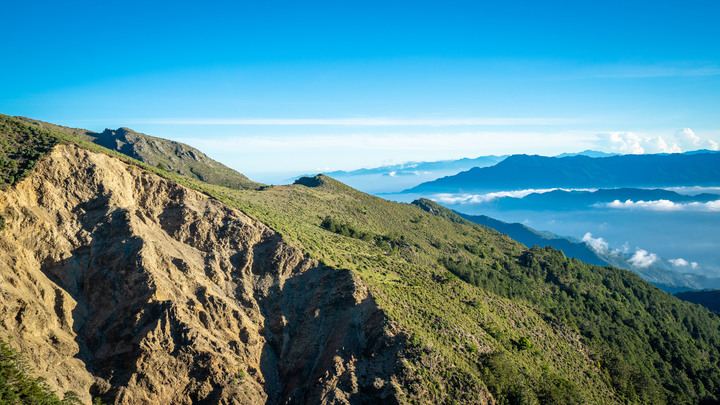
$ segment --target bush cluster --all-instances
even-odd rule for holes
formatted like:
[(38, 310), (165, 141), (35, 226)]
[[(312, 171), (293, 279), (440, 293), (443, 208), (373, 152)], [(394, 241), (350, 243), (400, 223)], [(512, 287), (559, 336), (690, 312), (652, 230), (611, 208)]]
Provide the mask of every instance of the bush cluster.
[(58, 405), (73, 405), (82, 403), (75, 392), (69, 391), (65, 393), (64, 399), (60, 400), (56, 394), (52, 392), (44, 379), (32, 377), (30, 368), (22, 356), (4, 340), (0, 339), (0, 403), (5, 404), (35, 404)]
[(14, 120), (0, 120), (0, 188), (5, 188), (14, 185), (26, 176), (40, 158), (49, 152), (58, 140), (52, 133), (42, 128), (32, 125), (25, 124)]
[(405, 236), (392, 233), (388, 235), (378, 235), (358, 230), (351, 225), (337, 220), (329, 216), (326, 216), (321, 223), (321, 227), (331, 232), (373, 243), (382, 249), (387, 250), (392, 250), (402, 246), (408, 245)]

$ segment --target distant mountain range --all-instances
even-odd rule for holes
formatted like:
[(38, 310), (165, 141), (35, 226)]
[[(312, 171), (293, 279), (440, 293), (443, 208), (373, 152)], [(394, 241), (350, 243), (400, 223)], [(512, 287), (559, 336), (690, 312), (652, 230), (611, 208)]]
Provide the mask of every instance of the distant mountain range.
[(468, 192), (484, 190), (514, 190), (540, 188), (606, 188), (631, 187), (712, 186), (720, 185), (720, 154), (712, 151), (697, 151), (690, 153), (676, 154), (628, 155), (594, 158), (586, 156), (548, 157), (533, 155), (513, 155), (492, 167), (474, 168), (456, 175), (442, 178), (421, 184), (405, 191), (414, 193), (423, 192)]
[[(333, 171), (323, 173), (326, 175), (365, 192), (372, 193), (381, 193), (396, 192), (440, 177), (452, 175), (476, 167), (486, 167), (494, 165), (505, 159), (508, 155), (498, 156), (491, 155), (474, 158), (468, 158), (427, 162), (409, 162), (398, 164), (387, 165), (371, 168), (365, 168), (349, 171)], [(292, 181), (298, 178), (308, 176), (304, 175), (287, 180)]]
[[(408, 162), (347, 171), (330, 171), (323, 174), (341, 181), (355, 188), (371, 193), (392, 193), (446, 176), (451, 176), (475, 168), (489, 167), (498, 164), (510, 155), (489, 155), (472, 158), (465, 158), (454, 160), (447, 160), (424, 162)], [(597, 157), (604, 157), (617, 156), (614, 154), (589, 150), (573, 153), (564, 153), (556, 157), (580, 156)], [(308, 176), (307, 174), (302, 176), (298, 176), (286, 180), (290, 182), (298, 178)]]
[(119, 152), (145, 163), (188, 177), (193, 178), (209, 183), (236, 189), (259, 189), (263, 184), (252, 181), (242, 174), (210, 158), (200, 151), (188, 145), (170, 140), (149, 136), (132, 130), (128, 128), (108, 129), (100, 133), (90, 131), (82, 129), (66, 127), (24, 117), (15, 117), (23, 121), (48, 129), (65, 133)]
[(336, 171), (324, 173), (330, 177), (343, 176), (348, 176), (369, 175), (376, 174), (392, 176), (415, 176), (422, 172), (455, 171), (467, 170), (474, 167), (486, 167), (496, 164), (509, 156), (507, 155), (498, 156), (492, 155), (487, 156), (481, 156), (473, 159), (465, 158), (454, 160), (447, 160), (427, 162), (409, 162), (372, 168), (364, 168), (351, 171)]
[(589, 150), (585, 150), (585, 151), (573, 153), (564, 153), (554, 156), (555, 157), (560, 158), (578, 156), (585, 156), (593, 158), (598, 158), (615, 156), (619, 156), (621, 154), (613, 153), (609, 153), (598, 151)]
[(694, 202), (703, 203), (719, 200), (720, 194), (704, 193), (693, 195), (687, 195), (668, 190), (659, 189), (618, 188), (620, 189), (604, 189), (593, 191), (563, 190), (557, 190), (541, 193), (532, 193), (522, 198), (505, 197), (494, 199), (485, 204), (497, 209), (510, 210), (516, 209), (551, 210), (588, 209), (597, 204), (609, 203), (618, 200), (622, 202), (627, 200), (638, 201), (653, 201), (664, 200), (676, 203), (690, 203)]
[(693, 291), (679, 292), (675, 294), (678, 298), (704, 306), (713, 311), (720, 314), (720, 290), (704, 290), (702, 291)]

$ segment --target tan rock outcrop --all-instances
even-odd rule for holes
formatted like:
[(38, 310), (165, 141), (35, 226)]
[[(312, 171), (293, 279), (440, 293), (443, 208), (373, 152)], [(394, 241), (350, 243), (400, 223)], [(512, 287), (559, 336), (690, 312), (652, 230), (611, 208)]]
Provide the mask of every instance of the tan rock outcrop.
[(404, 347), (405, 335), (395, 333), (363, 284), (350, 271), (327, 268), (307, 258), (266, 225), (211, 198), (103, 154), (90, 152), (72, 145), (59, 145), (39, 163), (31, 175), (12, 189), (0, 193), (0, 213), (7, 224), (0, 234), (0, 334), (23, 352), (37, 372), (59, 391), (74, 390), (88, 403), (93, 395), (115, 404), (174, 403), (334, 403), (395, 402), (396, 393), (391, 380), (401, 366), (398, 353)]

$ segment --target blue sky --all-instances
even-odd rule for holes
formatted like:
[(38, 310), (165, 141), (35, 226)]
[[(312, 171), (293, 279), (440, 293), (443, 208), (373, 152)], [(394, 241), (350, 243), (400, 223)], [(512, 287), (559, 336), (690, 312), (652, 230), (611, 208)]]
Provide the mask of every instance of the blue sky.
[(628, 153), (675, 151), (716, 147), (720, 140), (720, 26), (718, 1), (454, 2), (353, 2), (349, 1), (315, 2), (97, 2), (68, 0), (63, 2), (35, 1), (5, 3), (0, 34), (4, 47), (0, 61), (0, 113), (27, 116), (69, 126), (98, 130), (126, 126), (148, 134), (187, 142), (246, 174), (265, 181), (269, 172), (308, 172), (331, 169), (348, 169), (414, 160), (438, 160), (494, 154), (523, 153), (552, 154), (590, 149)]

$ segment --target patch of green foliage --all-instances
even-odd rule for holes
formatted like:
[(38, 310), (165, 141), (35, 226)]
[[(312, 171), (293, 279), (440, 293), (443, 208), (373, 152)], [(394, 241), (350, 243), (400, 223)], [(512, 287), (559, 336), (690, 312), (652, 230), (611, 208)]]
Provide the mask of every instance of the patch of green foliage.
[(372, 234), (368, 232), (363, 232), (358, 230), (351, 225), (344, 223), (340, 222), (329, 216), (326, 216), (321, 223), (320, 226), (329, 231), (335, 233), (342, 235), (367, 241), (373, 240), (374, 238)]
[(31, 376), (32, 372), (27, 363), (18, 351), (13, 348), (5, 340), (0, 339), (0, 403), (5, 404), (29, 404), (62, 405), (80, 404), (82, 403), (76, 393), (70, 391), (66, 392), (62, 400), (53, 392), (42, 378), (36, 378)]
[(40, 128), (27, 125), (16, 120), (0, 120), (0, 188), (3, 189), (13, 185), (25, 177), (34, 166), (38, 159), (47, 154), (59, 140), (49, 132)]
[(373, 243), (385, 251), (389, 250), (394, 252), (397, 248), (409, 246), (404, 235), (398, 235), (394, 233), (387, 235), (374, 235), (369, 232), (365, 232), (358, 230), (350, 224), (344, 223), (336, 220), (330, 216), (326, 216), (321, 223), (320, 226), (329, 231), (345, 236), (354, 238)]

